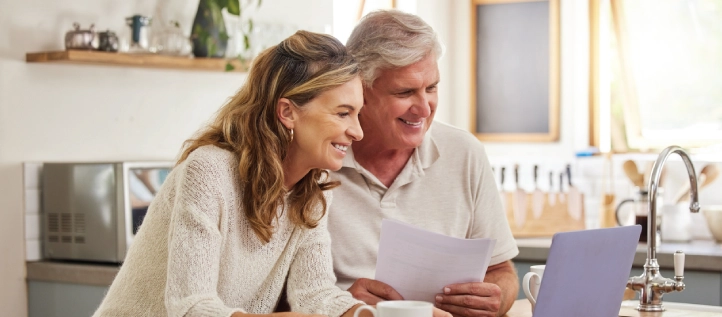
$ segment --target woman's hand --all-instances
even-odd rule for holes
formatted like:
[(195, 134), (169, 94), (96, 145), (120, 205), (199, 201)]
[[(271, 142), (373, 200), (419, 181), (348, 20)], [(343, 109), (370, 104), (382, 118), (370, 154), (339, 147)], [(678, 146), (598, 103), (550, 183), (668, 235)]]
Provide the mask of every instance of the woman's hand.
[(404, 299), (394, 288), (387, 284), (376, 280), (364, 278), (358, 278), (348, 290), (353, 296), (353, 297), (370, 305), (374, 305), (383, 300), (402, 300)]
[(434, 307), (433, 310), (433, 317), (452, 317), (452, 314), (436, 307)]

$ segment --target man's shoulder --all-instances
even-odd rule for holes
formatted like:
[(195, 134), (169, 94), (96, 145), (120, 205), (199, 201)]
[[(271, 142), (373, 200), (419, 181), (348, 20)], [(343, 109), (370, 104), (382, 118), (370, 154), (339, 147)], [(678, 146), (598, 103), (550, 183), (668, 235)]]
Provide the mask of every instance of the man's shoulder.
[(473, 152), (484, 153), (484, 148), (481, 142), (470, 132), (442, 122), (434, 122), (430, 131), (432, 139), (441, 152), (444, 153), (448, 151), (467, 152)]

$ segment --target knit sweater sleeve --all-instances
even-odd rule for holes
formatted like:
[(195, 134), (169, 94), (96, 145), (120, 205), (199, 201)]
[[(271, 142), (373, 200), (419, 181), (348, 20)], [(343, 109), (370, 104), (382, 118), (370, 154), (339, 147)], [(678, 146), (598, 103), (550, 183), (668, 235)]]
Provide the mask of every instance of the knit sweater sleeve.
[(216, 161), (212, 155), (195, 156), (192, 154), (187, 161), (177, 186), (169, 233), (167, 279), (165, 294), (165, 303), (169, 317), (183, 316), (188, 317), (214, 316), (223, 317), (229, 316), (236, 312), (245, 312), (240, 309), (227, 307), (218, 296), (217, 289), (219, 275), (222, 237), (221, 230), (224, 214), (223, 190), (219, 179), (227, 179), (227, 164), (222, 164), (221, 160)]
[[(333, 268), (330, 245), (330, 237), (327, 223), (327, 215), (324, 215), (316, 228), (306, 230), (304, 240), (297, 251), (290, 268), (288, 279), (288, 299), (292, 311), (310, 314), (321, 314), (333, 317), (340, 316), (355, 305), (364, 303), (353, 298), (349, 292), (341, 290), (335, 285), (336, 281)], [(329, 206), (331, 202), (331, 191), (325, 191), (324, 195)]]

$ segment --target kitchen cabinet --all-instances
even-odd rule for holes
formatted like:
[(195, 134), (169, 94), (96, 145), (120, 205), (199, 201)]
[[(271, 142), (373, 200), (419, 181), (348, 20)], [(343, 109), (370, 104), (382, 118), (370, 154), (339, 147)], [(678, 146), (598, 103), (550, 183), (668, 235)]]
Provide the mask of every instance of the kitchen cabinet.
[[(685, 291), (666, 294), (662, 297), (664, 301), (718, 306), (722, 306), (722, 247), (716, 242), (709, 240), (697, 240), (684, 243), (669, 243), (665, 242), (657, 245), (657, 258), (661, 268), (660, 273), (665, 277), (669, 278), (674, 276), (673, 269), (673, 255), (676, 250), (682, 250), (686, 253), (684, 280), (686, 286)], [(545, 264), (551, 244), (551, 238), (536, 238), (534, 239), (517, 239), (517, 243), (520, 253), (514, 260), (520, 282), (531, 265)], [(637, 276), (641, 274), (643, 266), (646, 260), (647, 245), (641, 242), (637, 248), (630, 276)], [(517, 298), (525, 298), (521, 286)], [(593, 283), (593, 273), (589, 282)]]
[(100, 304), (109, 287), (107, 286), (100, 286), (37, 281), (28, 281), (28, 317), (60, 317), (83, 316), (91, 316)]
[(119, 265), (109, 264), (94, 264), (78, 262), (44, 261), (27, 262), (28, 312), (28, 317), (54, 317), (91, 316), (100, 304), (108, 290), (119, 269)]
[[(685, 277), (684, 281), (686, 286), (685, 291), (666, 294), (663, 297), (663, 301), (706, 305), (722, 306), (722, 272), (699, 271), (691, 270), (685, 270)], [(519, 279), (519, 290), (517, 299), (524, 299), (526, 298), (521, 287), (521, 282), (525, 274), (529, 272), (532, 265), (541, 265), (545, 262), (535, 262), (517, 261), (514, 262)], [(642, 267), (633, 267), (629, 276), (639, 276), (642, 272)], [(673, 270), (662, 269), (660, 272), (664, 277), (670, 277), (674, 276)], [(593, 283), (594, 275), (590, 275), (590, 279), (589, 283)]]
[[(685, 270), (684, 275), (684, 281), (685, 287), (684, 291), (665, 294), (662, 300), (671, 302), (718, 306), (722, 305), (722, 272), (697, 271)], [(521, 282), (525, 274), (529, 272), (529, 268), (533, 265), (545, 264), (542, 262), (532, 262), (518, 261), (514, 263), (519, 279), (519, 292), (516, 299), (525, 299), (526, 297), (521, 287)], [(629, 276), (636, 276), (642, 274), (642, 267), (633, 267)], [(665, 277), (670, 277), (674, 276), (674, 270), (663, 270), (659, 272)], [(594, 283), (594, 274), (589, 276), (589, 283)]]

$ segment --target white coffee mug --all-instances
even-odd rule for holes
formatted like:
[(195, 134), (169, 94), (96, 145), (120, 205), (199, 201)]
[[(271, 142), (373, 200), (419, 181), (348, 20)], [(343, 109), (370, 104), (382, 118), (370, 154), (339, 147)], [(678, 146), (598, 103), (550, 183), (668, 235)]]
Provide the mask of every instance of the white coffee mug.
[(545, 265), (535, 265), (530, 267), (530, 271), (525, 275), (523, 279), (522, 286), (524, 292), (527, 298), (530, 302), (532, 306), (532, 310), (533, 312), (538, 296), (539, 290), (545, 269)]
[(384, 301), (377, 303), (376, 308), (365, 304), (355, 311), (354, 317), (358, 317), (360, 313), (365, 310), (371, 311), (374, 317), (432, 317), (433, 313), (433, 306), (431, 302), (403, 300), (394, 300), (390, 301)]

